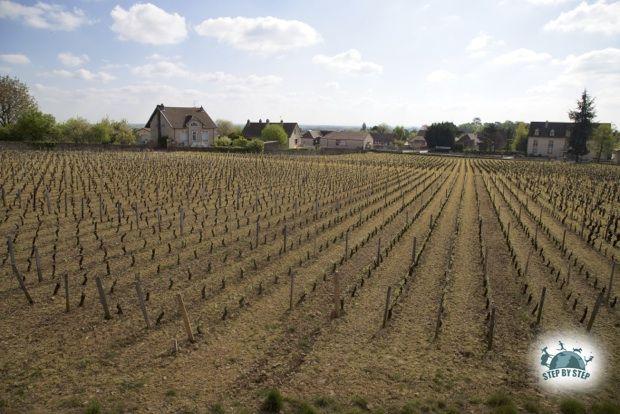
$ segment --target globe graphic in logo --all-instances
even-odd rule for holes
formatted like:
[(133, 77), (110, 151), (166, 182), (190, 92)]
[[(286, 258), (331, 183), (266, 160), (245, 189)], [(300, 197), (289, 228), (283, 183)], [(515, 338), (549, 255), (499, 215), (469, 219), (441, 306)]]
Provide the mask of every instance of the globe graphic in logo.
[(554, 356), (551, 361), (549, 365), (549, 369), (573, 368), (578, 369), (585, 370), (586, 365), (584, 361), (581, 356), (574, 352), (570, 351), (562, 351)]

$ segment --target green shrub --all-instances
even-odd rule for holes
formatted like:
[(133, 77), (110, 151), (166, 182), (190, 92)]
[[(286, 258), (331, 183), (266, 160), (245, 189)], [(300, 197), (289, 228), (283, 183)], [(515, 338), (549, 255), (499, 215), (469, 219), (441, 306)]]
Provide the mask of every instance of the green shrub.
[(574, 399), (565, 399), (560, 402), (560, 412), (563, 414), (585, 414), (586, 410), (585, 405), (579, 401)]
[(243, 137), (239, 137), (232, 140), (232, 145), (236, 147), (246, 147), (249, 141)]
[(225, 411), (221, 404), (216, 404), (210, 407), (208, 412), (211, 414), (225, 414)]
[(94, 400), (92, 400), (88, 405), (85, 410), (85, 414), (100, 414), (102, 411), (101, 406), (98, 401)]
[(501, 391), (500, 391), (493, 394), (487, 399), (486, 404), (493, 407), (497, 407), (507, 405), (511, 405), (513, 404), (511, 399), (505, 392)]
[(224, 136), (216, 138), (215, 142), (215, 146), (220, 147), (227, 146), (231, 146), (232, 142), (228, 137)]
[(601, 403), (596, 403), (592, 405), (592, 414), (620, 414), (620, 405), (610, 402), (603, 402)]
[(264, 402), (263, 401), (262, 410), (263, 412), (272, 413), (276, 413), (282, 410), (283, 404), (283, 398), (281, 394), (278, 390), (275, 389), (268, 391), (267, 395)]
[(247, 148), (253, 152), (262, 153), (264, 150), (264, 142), (255, 138), (247, 143), (246, 148)]

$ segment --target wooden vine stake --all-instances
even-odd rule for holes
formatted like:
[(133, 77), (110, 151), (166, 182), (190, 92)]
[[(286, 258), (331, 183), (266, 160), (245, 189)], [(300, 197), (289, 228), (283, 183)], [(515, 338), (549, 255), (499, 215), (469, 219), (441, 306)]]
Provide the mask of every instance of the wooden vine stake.
[(600, 306), (604, 299), (603, 292), (601, 291), (597, 297), (596, 301), (593, 307), (586, 329), (587, 332), (590, 332), (594, 322), (596, 316), (599, 310)]
[(139, 304), (144, 318), (147, 329), (150, 329), (151, 326), (149, 317), (144, 298), (143, 291), (140, 278), (137, 274), (134, 283)]
[(494, 332), (495, 318), (495, 312), (496, 310), (494, 305), (491, 309), (491, 312), (489, 322), (487, 337), (487, 350), (492, 350)]
[(536, 325), (540, 325), (541, 320), (542, 318), (542, 314), (544, 303), (546, 292), (546, 287), (543, 287), (542, 289), (540, 301), (538, 308), (537, 318)]
[(20, 273), (16, 265), (15, 258), (14, 248), (12, 240), (9, 235), (7, 238), (7, 244), (9, 252), (10, 259), (11, 261), (11, 265), (14, 275), (16, 278), (21, 289), (24, 293), (29, 304), (32, 305), (34, 302), (28, 291), (26, 286), (24, 282), (24, 279)]
[(613, 282), (616, 264), (616, 260), (613, 260), (612, 265), (607, 292), (607, 298), (606, 303), (609, 303), (612, 294)]
[(382, 328), (385, 328), (387, 323), (389, 312), (389, 308), (391, 299), (392, 287), (388, 286), (387, 290), (385, 306), (384, 313), (383, 317)]
[(336, 318), (340, 316), (340, 286), (339, 273), (336, 271), (334, 274), (334, 295), (333, 300), (334, 308), (332, 312), (332, 318)]
[(102, 281), (99, 275), (95, 279), (99, 296), (100, 302), (104, 311), (104, 319), (111, 319), (111, 316), (104, 289)]
[(192, 330), (191, 324), (189, 318), (183, 299), (179, 292), (176, 296), (179, 308), (179, 312), (180, 312), (183, 319), (184, 325), (189, 341), (193, 343), (195, 340)]
[(69, 286), (68, 274), (64, 273), (63, 277), (64, 281), (65, 298), (66, 306), (66, 312), (68, 313), (70, 310), (69, 288)]
[(39, 282), (42, 282), (43, 278), (42, 277), (41, 265), (39, 252), (37, 246), (34, 246), (34, 251), (35, 261), (37, 276)]
[(290, 278), (290, 283), (289, 302), (289, 310), (292, 310), (293, 308), (293, 304), (294, 286), (295, 278), (294, 273), (291, 273)]

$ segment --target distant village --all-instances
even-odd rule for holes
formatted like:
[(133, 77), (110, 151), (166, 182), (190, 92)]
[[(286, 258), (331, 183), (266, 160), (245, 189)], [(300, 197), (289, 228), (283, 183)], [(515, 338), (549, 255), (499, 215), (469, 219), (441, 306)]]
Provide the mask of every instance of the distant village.
[[(426, 125), (404, 137), (396, 132), (376, 127), (368, 129), (364, 123), (358, 130), (302, 130), (298, 122), (264, 120), (252, 121), (248, 119), (238, 135), (246, 140), (261, 140), (266, 151), (286, 148), (290, 150), (303, 149), (317, 149), (331, 151), (352, 151), (367, 150), (426, 153), (430, 151), (437, 152), (450, 152), (455, 150), (461, 152), (499, 152), (510, 147), (505, 134), (495, 134), (489, 139), (476, 132), (457, 131), (453, 144), (439, 145), (429, 145)], [(137, 131), (139, 145), (154, 146), (204, 148), (221, 145), (219, 140), (224, 137), (217, 125), (203, 107), (169, 107), (161, 104), (156, 107), (143, 128)], [(527, 156), (554, 159), (563, 159), (567, 157), (568, 144), (574, 124), (569, 122), (534, 121), (529, 123), (527, 130), (527, 139), (524, 149)], [(264, 140), (264, 130), (273, 125), (281, 127), (287, 137), (285, 142)], [(620, 148), (614, 148), (609, 155), (610, 159), (620, 163)], [(583, 157), (585, 161), (593, 158), (596, 154), (591, 153)]]

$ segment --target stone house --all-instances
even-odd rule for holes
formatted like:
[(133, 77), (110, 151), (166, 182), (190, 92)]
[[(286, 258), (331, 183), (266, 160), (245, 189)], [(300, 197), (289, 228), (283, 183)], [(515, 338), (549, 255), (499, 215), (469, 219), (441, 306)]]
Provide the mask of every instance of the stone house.
[[(282, 127), (287, 135), (288, 141), (288, 147), (289, 149), (302, 147), (302, 132), (297, 122), (285, 122), (281, 121), (274, 124)], [(247, 139), (261, 139), (261, 134), (264, 128), (271, 124), (268, 118), (264, 123), (260, 118), (258, 122), (251, 122), (248, 119), (242, 131), (242, 135)]]
[(573, 123), (567, 122), (546, 122), (531, 122), (529, 127), (527, 149), (527, 155), (532, 156), (543, 156), (556, 159), (565, 158), (568, 147), (568, 140), (572, 131)]
[(151, 136), (149, 144), (156, 146), (163, 146), (165, 140), (167, 146), (202, 147), (213, 146), (217, 133), (217, 128), (215, 123), (202, 106), (198, 108), (194, 107), (165, 107), (162, 103), (155, 108), (144, 128), (150, 128)]
[(334, 131), (336, 132), (331, 132), (322, 137), (320, 143), (320, 148), (339, 149), (345, 150), (360, 149), (368, 149), (373, 148), (373, 139), (370, 133), (366, 131)]
[(481, 141), (477, 133), (465, 133), (459, 136), (455, 142), (457, 144), (462, 144), (463, 149), (474, 150), (478, 150), (480, 145)]

